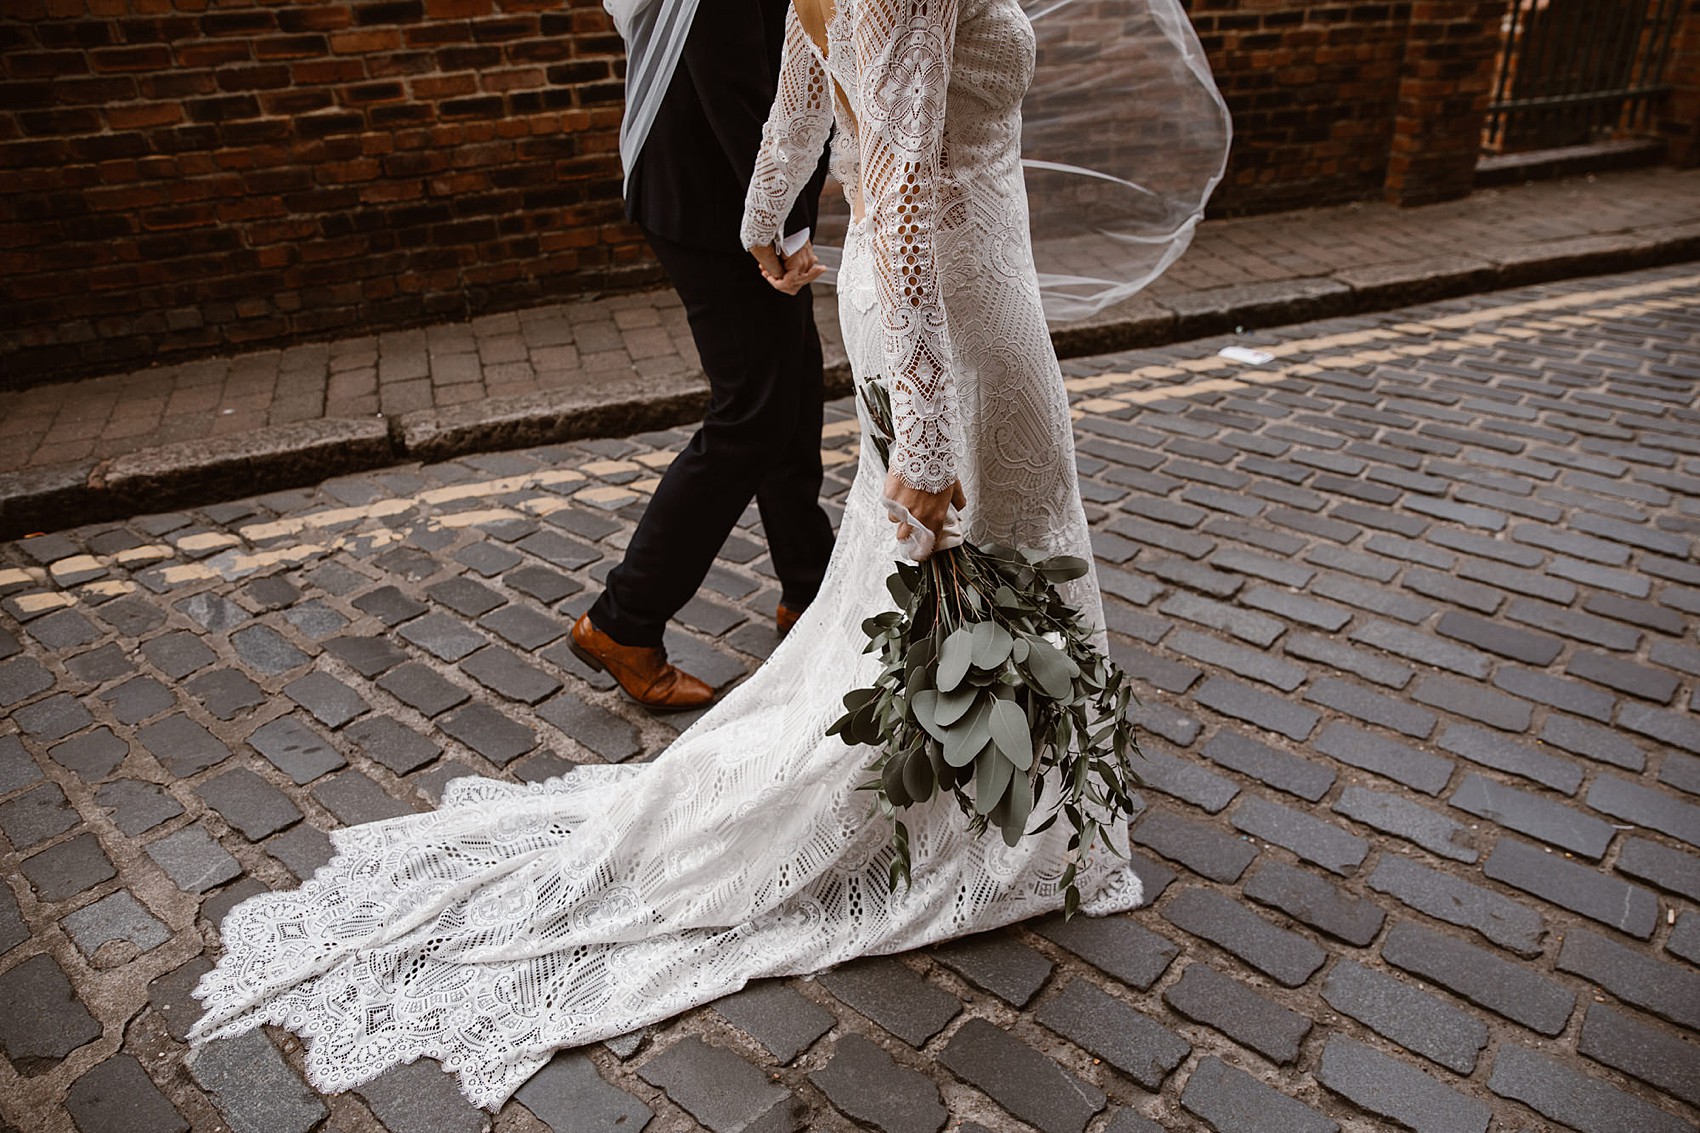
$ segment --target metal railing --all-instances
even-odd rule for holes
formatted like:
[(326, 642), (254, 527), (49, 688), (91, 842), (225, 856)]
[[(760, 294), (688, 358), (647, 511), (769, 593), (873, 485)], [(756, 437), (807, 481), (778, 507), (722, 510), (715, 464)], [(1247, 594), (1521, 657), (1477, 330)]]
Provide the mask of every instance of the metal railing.
[(1664, 76), (1681, 0), (1513, 0), (1507, 12), (1493, 98), (1484, 129), (1483, 149), (1490, 153), (1518, 152), (1598, 143), (1649, 130), (1656, 106), (1669, 89)]

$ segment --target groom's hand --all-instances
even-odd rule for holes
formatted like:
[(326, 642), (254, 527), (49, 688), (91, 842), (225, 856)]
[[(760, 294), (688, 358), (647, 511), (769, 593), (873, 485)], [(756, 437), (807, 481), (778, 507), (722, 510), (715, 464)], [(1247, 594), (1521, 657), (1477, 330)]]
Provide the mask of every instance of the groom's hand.
[(757, 260), (763, 275), (774, 288), (788, 295), (794, 295), (825, 273), (825, 267), (819, 263), (810, 241), (782, 262), (774, 248), (765, 245), (751, 248), (750, 252)]
[[(947, 518), (949, 509), (953, 504), (960, 513), (967, 505), (960, 481), (939, 492), (927, 492), (909, 485), (897, 471), (888, 471), (884, 489), (885, 496), (903, 505), (916, 520), (931, 530), (935, 538), (940, 534)], [(900, 543), (911, 535), (911, 529), (908, 523), (899, 523), (895, 535)]]

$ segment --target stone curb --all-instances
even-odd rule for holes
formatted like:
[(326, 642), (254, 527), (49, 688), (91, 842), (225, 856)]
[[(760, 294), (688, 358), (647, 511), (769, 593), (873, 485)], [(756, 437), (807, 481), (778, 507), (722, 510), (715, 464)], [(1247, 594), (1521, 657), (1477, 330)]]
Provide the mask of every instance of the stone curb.
[[(232, 437), (154, 447), (102, 461), (0, 473), (0, 540), (153, 510), (168, 510), (311, 484), (329, 478), (411, 460), (435, 462), (471, 453), (667, 428), (697, 420), (707, 404), (707, 392), (699, 373), (661, 379), (627, 376), (563, 390), (413, 412), (391, 419), (327, 419), (270, 427)], [(1167, 344), (1254, 327), (1267, 327), (1384, 310), (1496, 290), (1700, 260), (1700, 223), (1642, 228), (1628, 233), (1551, 241), (1498, 256), (1461, 255), (1346, 270), (1329, 276), (1225, 287), (1158, 300), (1142, 295), (1090, 319), (1053, 330), (1056, 349), (1063, 359)], [(828, 396), (850, 392), (849, 367), (842, 358), (827, 359)]]

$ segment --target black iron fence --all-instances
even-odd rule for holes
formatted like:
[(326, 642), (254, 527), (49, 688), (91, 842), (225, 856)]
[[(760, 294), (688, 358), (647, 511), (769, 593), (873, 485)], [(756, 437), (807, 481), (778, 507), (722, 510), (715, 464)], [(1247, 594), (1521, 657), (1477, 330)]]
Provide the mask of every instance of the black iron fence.
[(1512, 0), (1505, 21), (1505, 35), (1483, 139), (1484, 150), (1492, 154), (1601, 143), (1646, 131), (1659, 101), (1668, 91), (1664, 76), (1681, 0)]

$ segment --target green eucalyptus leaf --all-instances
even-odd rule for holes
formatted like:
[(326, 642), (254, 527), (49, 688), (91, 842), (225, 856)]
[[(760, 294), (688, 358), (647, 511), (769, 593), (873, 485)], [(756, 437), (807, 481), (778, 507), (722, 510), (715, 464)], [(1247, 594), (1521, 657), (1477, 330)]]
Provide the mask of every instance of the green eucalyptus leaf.
[(1032, 738), (1025, 715), (1015, 701), (1007, 699), (994, 699), (990, 706), (988, 723), (991, 736), (998, 747), (1017, 769), (1025, 771), (1031, 768), (1034, 756)]
[(946, 763), (954, 767), (962, 767), (971, 762), (990, 741), (990, 705), (982, 700), (958, 723), (945, 731), (943, 742), (943, 757)]
[(1018, 773), (1012, 777), (1009, 789), (1001, 805), (1007, 809), (1001, 826), (1006, 845), (1013, 848), (1024, 834), (1035, 803), (1031, 783), (1026, 775)]
[(972, 661), (972, 633), (968, 627), (959, 627), (947, 636), (940, 648), (936, 680), (936, 687), (945, 692), (955, 689), (967, 673)]
[(979, 669), (993, 670), (1001, 667), (1010, 654), (1015, 640), (1008, 630), (994, 622), (979, 622), (974, 628), (974, 642), (973, 665)]
[(935, 690), (928, 688), (911, 694), (909, 704), (915, 719), (925, 731), (941, 742), (947, 739), (947, 731), (937, 723), (939, 695)]
[(935, 787), (934, 774), (930, 763), (924, 754), (917, 752), (906, 756), (903, 761), (902, 779), (906, 791), (915, 803), (924, 803), (932, 797)]
[(988, 744), (976, 759), (974, 768), (975, 812), (980, 815), (989, 815), (1009, 788), (1014, 772), (1013, 764), (998, 750), (995, 744)]
[(903, 771), (904, 761), (894, 758), (887, 760), (881, 774), (881, 781), (883, 792), (895, 806), (908, 806), (913, 801), (908, 793), (903, 780)]
[(938, 694), (935, 715), (936, 722), (942, 728), (948, 728), (954, 725), (973, 708), (982, 695), (981, 689), (973, 685), (964, 685), (949, 693)]

